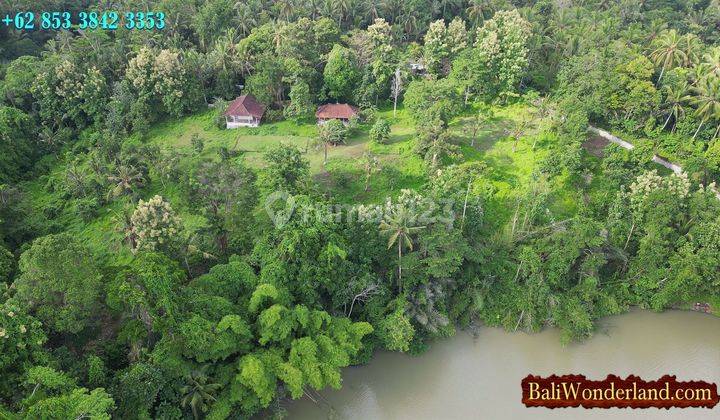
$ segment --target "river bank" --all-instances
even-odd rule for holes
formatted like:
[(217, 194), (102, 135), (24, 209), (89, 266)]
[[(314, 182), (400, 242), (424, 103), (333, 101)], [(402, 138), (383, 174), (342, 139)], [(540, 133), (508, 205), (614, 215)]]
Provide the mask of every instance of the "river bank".
[(700, 379), (720, 384), (720, 318), (692, 311), (672, 311), (657, 313), (636, 310), (626, 314), (610, 317), (600, 321), (598, 331), (592, 339), (563, 347), (560, 343), (559, 331), (550, 328), (535, 334), (519, 332), (512, 333), (496, 328), (482, 328), (476, 338), (463, 331), (451, 338), (433, 344), (428, 352), (418, 357), (398, 353), (380, 352), (367, 365), (347, 368), (343, 373), (343, 387), (340, 391), (328, 390), (312, 395), (316, 402), (306, 398), (286, 404), (290, 419), (319, 419), (330, 418), (353, 419), (524, 419), (632, 418), (653, 419), (715, 419), (720, 415), (720, 406), (713, 409), (684, 409), (631, 411), (617, 409), (603, 410), (526, 408), (521, 404), (520, 380), (529, 373), (541, 375), (572, 373), (583, 374), (592, 379), (604, 378), (609, 372), (622, 376), (635, 374), (647, 379), (655, 379), (665, 374), (677, 375), (678, 380)]

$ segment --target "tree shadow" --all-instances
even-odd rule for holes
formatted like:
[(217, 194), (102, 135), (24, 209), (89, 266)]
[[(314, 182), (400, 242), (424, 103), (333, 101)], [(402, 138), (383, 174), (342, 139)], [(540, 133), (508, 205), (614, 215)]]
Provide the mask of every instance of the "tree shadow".
[[(512, 119), (500, 117), (494, 117), (489, 120), (477, 131), (475, 141), (473, 147), (477, 152), (485, 152), (492, 148), (498, 140), (507, 137), (509, 131), (516, 125)], [(472, 133), (468, 131), (473, 123), (471, 118), (465, 118), (449, 125), (455, 137), (461, 140), (462, 144), (470, 145), (472, 142)]]
[(412, 133), (407, 133), (409, 134), (392, 134), (390, 135), (388, 141), (384, 144), (389, 145), (405, 142), (411, 139), (416, 135)]

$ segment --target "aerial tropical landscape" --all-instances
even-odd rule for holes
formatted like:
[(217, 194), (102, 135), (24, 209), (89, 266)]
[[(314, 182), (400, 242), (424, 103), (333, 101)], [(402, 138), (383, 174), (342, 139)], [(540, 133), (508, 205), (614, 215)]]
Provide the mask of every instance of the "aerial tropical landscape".
[(520, 418), (717, 418), (719, 409), (605, 410), (527, 408), (520, 402), (520, 380), (527, 374), (644, 375), (653, 380), (665, 374), (720, 383), (720, 55), (720, 0), (169, 0), (125, 1), (9, 0), (0, 7), (0, 137), (0, 419), (136, 419), (355, 418), (359, 419)]

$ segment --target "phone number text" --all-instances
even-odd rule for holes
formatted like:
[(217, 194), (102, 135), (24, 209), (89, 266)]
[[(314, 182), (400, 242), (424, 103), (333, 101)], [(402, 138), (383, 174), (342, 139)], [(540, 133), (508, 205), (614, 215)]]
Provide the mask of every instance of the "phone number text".
[(73, 13), (66, 11), (47, 11), (38, 13), (29, 11), (7, 14), (0, 20), (0, 24), (12, 29), (30, 31), (39, 30), (89, 29), (115, 30), (119, 29), (136, 30), (162, 30), (165, 26), (165, 12), (143, 11), (127, 12), (107, 11), (103, 12), (85, 11)]

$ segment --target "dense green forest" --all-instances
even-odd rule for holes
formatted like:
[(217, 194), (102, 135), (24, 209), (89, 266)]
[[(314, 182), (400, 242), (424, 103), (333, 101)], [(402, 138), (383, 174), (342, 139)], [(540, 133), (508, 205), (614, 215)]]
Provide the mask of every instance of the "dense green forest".
[[(40, 419), (246, 418), (255, 414), (283, 417), (283, 401), (341, 385), (341, 368), (366, 361), (379, 349), (417, 354), (458, 329), (483, 325), (530, 331), (556, 326), (566, 342), (591, 337), (596, 319), (640, 307), (658, 311), (699, 301), (720, 305), (720, 203), (714, 181), (720, 177), (720, 8), (719, 0), (158, 0), (110, 2), (113, 10), (163, 11), (167, 20), (164, 30), (73, 30), (23, 32), (0, 28), (0, 417)], [(268, 107), (261, 127), (225, 130), (223, 115), (229, 101), (248, 92)], [(0, 15), (26, 10), (98, 10), (97, 1), (15, 1), (0, 3)], [(335, 121), (318, 127), (313, 117), (318, 104), (353, 103), (361, 112), (346, 126)], [(633, 151), (606, 145), (586, 131), (589, 125), (603, 128), (636, 145)], [(651, 162), (658, 154), (684, 167), (677, 175)]]

